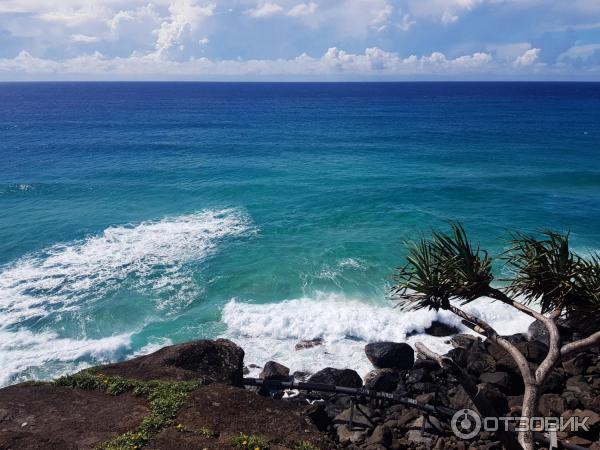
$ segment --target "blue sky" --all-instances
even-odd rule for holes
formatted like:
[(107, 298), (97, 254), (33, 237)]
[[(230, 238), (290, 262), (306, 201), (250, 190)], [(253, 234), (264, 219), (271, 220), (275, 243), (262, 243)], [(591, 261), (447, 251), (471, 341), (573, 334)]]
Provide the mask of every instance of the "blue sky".
[(219, 1), (185, 0), (0, 0), (0, 80), (158, 79), (213, 80), (491, 80), (505, 79), (526, 80), (600, 80), (600, 0), (350, 0), (342, 1), (320, 0), (225, 0)]

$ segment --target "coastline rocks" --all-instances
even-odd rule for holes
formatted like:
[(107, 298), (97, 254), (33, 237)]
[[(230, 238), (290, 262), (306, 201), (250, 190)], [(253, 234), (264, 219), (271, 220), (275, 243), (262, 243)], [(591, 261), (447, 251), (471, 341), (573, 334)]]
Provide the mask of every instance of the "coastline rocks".
[(428, 335), (438, 337), (444, 337), (453, 335), (458, 334), (459, 330), (456, 326), (452, 325), (436, 320), (434, 320), (429, 327), (425, 328), (424, 332)]
[(264, 366), (260, 374), (260, 378), (264, 380), (276, 380), (285, 381), (289, 379), (290, 369), (285, 366), (274, 361), (268, 361)]
[(398, 386), (399, 380), (399, 375), (391, 369), (375, 369), (368, 373), (365, 377), (364, 387), (368, 389), (385, 392), (394, 392)]
[(362, 387), (363, 383), (361, 378), (356, 371), (349, 369), (339, 369), (328, 367), (317, 372), (308, 378), (308, 382), (315, 383), (331, 384), (339, 386), (354, 388), (358, 388)]
[(142, 380), (163, 379), (186, 380), (195, 380), (202, 379), (204, 383), (219, 382), (239, 386), (243, 386), (243, 366), (244, 350), (231, 341), (224, 339), (215, 340), (200, 340), (165, 347), (153, 353), (122, 362), (99, 367), (100, 372), (108, 376), (118, 376)]
[(295, 344), (295, 350), (300, 350), (307, 349), (322, 345), (325, 341), (321, 338), (314, 338), (316, 339), (306, 340), (302, 340)]
[(370, 362), (377, 368), (383, 369), (387, 368), (403, 370), (408, 370), (412, 368), (414, 364), (414, 351), (411, 346), (405, 343), (385, 342), (377, 342), (373, 343), (370, 343), (365, 346), (365, 353)]

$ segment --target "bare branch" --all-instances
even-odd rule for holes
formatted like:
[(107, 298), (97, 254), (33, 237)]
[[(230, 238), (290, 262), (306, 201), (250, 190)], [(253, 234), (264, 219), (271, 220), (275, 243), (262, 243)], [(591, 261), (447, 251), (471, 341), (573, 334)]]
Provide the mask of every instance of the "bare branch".
[(560, 353), (563, 359), (569, 356), (575, 352), (587, 349), (596, 346), (600, 346), (600, 330), (588, 337), (565, 345), (561, 348)]

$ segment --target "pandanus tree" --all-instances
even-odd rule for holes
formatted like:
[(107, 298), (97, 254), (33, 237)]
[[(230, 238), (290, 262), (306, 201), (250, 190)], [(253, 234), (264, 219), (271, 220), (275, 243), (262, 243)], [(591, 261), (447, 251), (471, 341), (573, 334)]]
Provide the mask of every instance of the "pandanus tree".
[[(409, 243), (406, 264), (397, 270), (392, 295), (403, 310), (429, 309), (450, 311), (461, 319), (464, 325), (486, 338), (507, 352), (518, 367), (524, 383), (522, 418), (529, 419), (536, 416), (541, 387), (551, 372), (561, 361), (570, 359), (575, 353), (600, 344), (600, 256), (582, 258), (569, 248), (569, 235), (550, 231), (542, 233), (540, 238), (523, 234), (515, 234), (510, 241), (510, 248), (501, 256), (511, 277), (500, 287), (493, 284), (492, 260), (488, 253), (470, 242), (461, 224), (452, 224), (450, 233), (434, 232), (430, 238)], [(501, 302), (539, 321), (546, 328), (548, 335), (548, 350), (546, 358), (534, 369), (516, 345), (475, 314), (464, 309), (464, 305), (482, 297)], [(484, 416), (494, 410), (475, 385), (457, 364), (448, 358), (435, 353), (419, 342), (416, 347), (420, 354), (455, 372), (475, 405)], [(534, 433), (530, 431), (518, 432), (518, 444), (513, 435), (505, 434), (501, 438), (507, 448), (521, 447), (525, 450), (535, 449)], [(559, 321), (575, 322), (586, 337), (562, 345), (559, 329)]]

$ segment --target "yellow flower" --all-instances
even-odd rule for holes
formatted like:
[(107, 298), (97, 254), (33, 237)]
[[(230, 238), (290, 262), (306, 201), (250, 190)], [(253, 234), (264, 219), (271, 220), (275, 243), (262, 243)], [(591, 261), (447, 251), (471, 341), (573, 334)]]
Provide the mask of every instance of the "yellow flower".
[(242, 442), (242, 445), (247, 445), (248, 442), (245, 440)]
[(260, 447), (257, 447), (253, 450), (260, 450)]
[(182, 430), (184, 427), (184, 425), (182, 424), (177, 424), (176, 428), (179, 430)]

